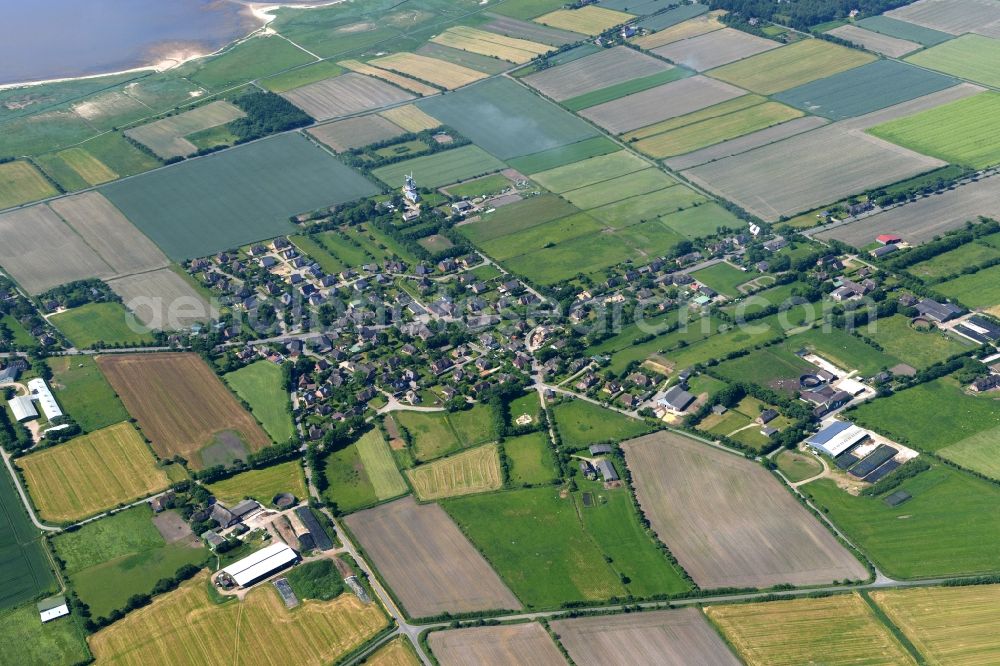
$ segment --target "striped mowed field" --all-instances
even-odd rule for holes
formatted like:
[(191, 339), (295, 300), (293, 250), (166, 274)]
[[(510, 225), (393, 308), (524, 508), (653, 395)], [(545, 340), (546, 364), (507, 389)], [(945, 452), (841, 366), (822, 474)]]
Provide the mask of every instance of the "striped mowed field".
[(389, 499), (406, 493), (408, 488), (396, 466), (388, 446), (379, 430), (373, 429), (364, 434), (356, 444), (358, 453), (370, 481), (379, 500)]
[(165, 489), (170, 483), (166, 471), (156, 466), (156, 460), (135, 428), (128, 423), (120, 423), (24, 457), (16, 461), (23, 471), (29, 492), (43, 520), (61, 522), (77, 520)]
[(493, 443), (429, 463), (406, 472), (418, 497), (423, 500), (427, 500), (464, 495), (499, 489), (503, 484), (497, 444)]

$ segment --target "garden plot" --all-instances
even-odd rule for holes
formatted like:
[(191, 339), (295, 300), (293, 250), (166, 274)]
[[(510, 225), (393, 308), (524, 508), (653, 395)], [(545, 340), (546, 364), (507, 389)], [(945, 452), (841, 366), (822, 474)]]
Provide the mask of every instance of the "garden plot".
[(520, 603), (442, 509), (436, 504), (418, 505), (411, 497), (402, 499), (351, 515), (345, 521), (411, 618), (424, 617), (446, 612), (458, 613), (502, 609), (521, 609)]
[(633, 18), (632, 14), (607, 9), (593, 5), (588, 5), (577, 9), (561, 9), (533, 19), (541, 24), (560, 29), (587, 35), (598, 35), (609, 29), (626, 22)]
[(898, 181), (946, 165), (943, 161), (927, 157), (858, 132), (846, 132), (835, 126), (829, 126), (773, 144), (685, 171), (685, 175), (698, 184), (736, 203), (753, 214), (770, 222), (838, 200), (859, 192)]
[(722, 29), (653, 49), (652, 52), (673, 62), (700, 72), (752, 56), (782, 46), (779, 43), (730, 28)]
[(652, 57), (622, 46), (606, 49), (562, 65), (546, 69), (524, 78), (524, 81), (550, 98), (561, 101), (637, 78), (649, 76), (671, 69), (671, 65)]
[(381, 79), (398, 87), (421, 96), (435, 94), (439, 89), (394, 72), (367, 64), (356, 60), (345, 60), (336, 63), (341, 67), (356, 73)]
[(701, 588), (734, 587), (764, 587), (784, 583), (796, 585), (821, 584), (843, 579), (865, 579), (868, 572), (778, 481), (757, 464), (680, 435), (660, 432), (621, 444), (632, 475), (638, 501), (659, 536), (669, 547), (678, 561)]
[(920, 66), (933, 69), (993, 87), (1000, 87), (1000, 38), (991, 38), (973, 34), (969, 34), (908, 56), (907, 61)]
[(402, 52), (372, 60), (371, 63), (380, 67), (398, 72), (449, 90), (465, 86), (485, 77), (485, 74), (469, 68), (446, 61), (411, 53)]
[(919, 0), (918, 2), (886, 12), (885, 16), (954, 35), (961, 35), (968, 32), (973, 32), (989, 36), (1000, 37), (1000, 6), (990, 0)]
[(816, 116), (805, 116), (736, 138), (679, 156), (666, 159), (664, 163), (673, 170), (682, 171), (703, 164), (746, 152), (821, 127), (830, 121)]
[(342, 75), (297, 88), (282, 95), (317, 120), (323, 120), (360, 113), (413, 99), (413, 95), (387, 83), (356, 73), (347, 73)]
[(428, 643), (438, 662), (443, 666), (505, 666), (509, 664), (530, 664), (534, 666), (563, 666), (567, 663), (550, 636), (540, 624), (532, 622), (503, 626), (466, 628), (432, 632), (428, 636)]
[(431, 41), (441, 45), (503, 60), (518, 64), (523, 64), (538, 56), (553, 50), (553, 46), (519, 38), (511, 37), (466, 26), (454, 26), (433, 37)]
[(689, 664), (702, 664), (716, 666), (735, 666), (739, 663), (699, 609), (692, 608), (589, 617), (552, 621), (551, 627), (577, 666), (628, 666), (634, 664), (659, 664), (663, 666), (685, 666)]
[(745, 94), (743, 90), (731, 85), (702, 76), (693, 76), (586, 109), (580, 114), (614, 134), (619, 134), (665, 120), (690, 113)]
[(40, 204), (0, 215), (0, 265), (30, 294), (37, 295), (59, 285), (78, 280), (111, 277), (115, 272), (48, 206)]
[(898, 58), (923, 47), (919, 43), (886, 35), (859, 27), (855, 25), (844, 25), (825, 33), (835, 37), (846, 40), (867, 50), (894, 58)]
[(108, 284), (140, 322), (148, 328), (162, 330), (183, 330), (196, 323), (205, 322), (218, 317), (217, 309), (211, 304), (182, 277), (169, 268), (109, 280)]
[(310, 134), (337, 152), (342, 152), (389, 140), (404, 134), (405, 130), (379, 115), (369, 115), (355, 118), (351, 118), (323, 125), (309, 130)]
[(216, 101), (183, 113), (158, 120), (124, 131), (125, 135), (147, 147), (163, 159), (188, 156), (196, 152), (199, 148), (185, 137), (198, 132), (223, 125), (246, 115), (239, 109), (226, 101)]

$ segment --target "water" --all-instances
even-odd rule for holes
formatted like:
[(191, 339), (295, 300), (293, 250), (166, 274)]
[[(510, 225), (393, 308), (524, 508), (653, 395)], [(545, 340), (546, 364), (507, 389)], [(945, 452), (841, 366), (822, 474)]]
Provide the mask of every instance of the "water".
[(118, 71), (155, 64), (165, 60), (213, 52), (259, 27), (261, 22), (254, 18), (245, 5), (236, 0), (0, 0), (0, 84), (74, 77)]

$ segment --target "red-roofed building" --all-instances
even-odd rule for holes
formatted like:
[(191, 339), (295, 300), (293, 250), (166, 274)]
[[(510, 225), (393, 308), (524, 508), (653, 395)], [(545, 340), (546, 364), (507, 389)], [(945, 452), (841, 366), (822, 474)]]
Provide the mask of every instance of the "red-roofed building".
[(902, 242), (902, 238), (896, 235), (888, 234), (883, 234), (876, 238), (877, 242), (884, 246), (891, 244), (897, 244)]

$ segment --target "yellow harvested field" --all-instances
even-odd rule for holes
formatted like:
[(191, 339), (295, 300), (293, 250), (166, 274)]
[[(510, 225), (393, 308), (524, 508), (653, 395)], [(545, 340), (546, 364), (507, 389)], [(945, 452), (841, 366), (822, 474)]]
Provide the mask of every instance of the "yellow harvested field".
[(34, 201), (59, 194), (52, 185), (31, 163), (24, 161), (14, 161), (0, 164), (0, 209), (16, 206), (27, 202)]
[(441, 126), (441, 122), (429, 115), (412, 104), (408, 104), (383, 111), (379, 115), (405, 130), (412, 132), (418, 132), (435, 128)]
[(421, 666), (421, 662), (406, 638), (401, 636), (394, 639), (378, 650), (370, 657), (363, 662), (366, 666)]
[(928, 664), (1000, 664), (1000, 635), (997, 631), (997, 619), (1000, 614), (1000, 585), (916, 588), (873, 592), (871, 597), (925, 658)]
[(118, 174), (83, 148), (75, 147), (61, 151), (56, 155), (91, 185), (97, 185), (117, 179)]
[(719, 21), (718, 16), (721, 12), (711, 12), (669, 27), (661, 31), (632, 39), (633, 43), (642, 48), (648, 50), (724, 28), (724, 24)]
[(446, 46), (487, 56), (494, 57), (518, 64), (527, 62), (537, 56), (553, 50), (552, 46), (523, 39), (504, 36), (494, 33), (463, 26), (455, 26), (432, 38), (430, 41)]
[(880, 621), (861, 597), (854, 593), (815, 599), (806, 598), (783, 601), (706, 607), (705, 611), (748, 666), (798, 666), (804, 664), (855, 664), (896, 666), (915, 663), (907, 651)]
[(611, 28), (626, 22), (633, 18), (633, 15), (592, 5), (588, 5), (578, 9), (560, 9), (534, 19), (538, 23), (556, 28), (589, 35), (598, 35)]
[(418, 497), (423, 500), (428, 500), (465, 495), (499, 489), (503, 485), (497, 444), (493, 443), (407, 470), (407, 475)]
[(460, 65), (416, 54), (403, 52), (375, 59), (370, 62), (383, 68), (392, 70), (450, 90), (464, 86), (486, 77), (483, 73)]
[(156, 460), (135, 428), (130, 423), (121, 423), (97, 431), (51, 448), (18, 459), (17, 464), (22, 469), (29, 491), (42, 519), (55, 522), (74, 521), (163, 490), (170, 484), (165, 468), (156, 467)]
[(433, 87), (407, 77), (355, 60), (345, 60), (337, 63), (346, 69), (359, 73), (375, 77), (391, 83), (411, 92), (421, 95), (429, 95), (436, 94), (439, 90)]
[(326, 602), (305, 599), (296, 609), (288, 610), (273, 585), (263, 585), (250, 591), (243, 600), (218, 605), (207, 596), (207, 574), (202, 574), (87, 639), (96, 664), (179, 666), (234, 664), (245, 666), (293, 664), (300, 666), (319, 666), (336, 662), (387, 626), (387, 618), (376, 603), (364, 604), (351, 593)]

